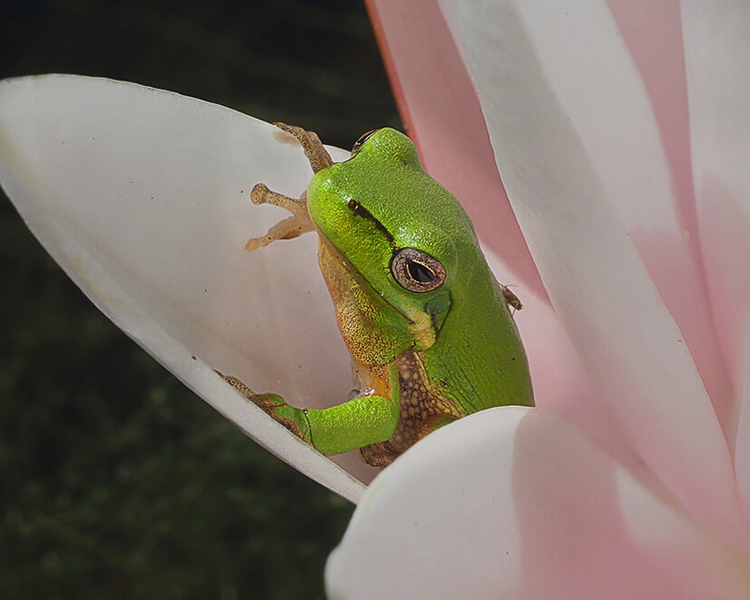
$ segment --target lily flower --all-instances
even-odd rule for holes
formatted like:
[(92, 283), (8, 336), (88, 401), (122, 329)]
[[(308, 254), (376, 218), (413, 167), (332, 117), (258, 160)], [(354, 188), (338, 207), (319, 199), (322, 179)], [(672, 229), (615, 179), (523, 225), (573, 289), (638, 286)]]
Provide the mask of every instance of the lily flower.
[(313, 235), (248, 254), (243, 243), (278, 220), (277, 209), (249, 206), (248, 191), (257, 181), (292, 197), (304, 190), (311, 174), (302, 153), (270, 126), (225, 108), (132, 84), (70, 76), (29, 77), (0, 83), (0, 182), (33, 232), (74, 280), (110, 318), (189, 386), (261, 444), (313, 478), (360, 505), (326, 572), (330, 598), (633, 598), (746, 598), (750, 593), (750, 529), (748, 525), (748, 411), (743, 412), (748, 278), (745, 260), (748, 152), (746, 10), (729, 1), (646, 4), (584, 0), (556, 5), (535, 0), (436, 1), (371, 2), (409, 125), (428, 171), (465, 203), (499, 281), (511, 285), (526, 307), (516, 317), (532, 369), (537, 408), (504, 407), (478, 413), (427, 436), (365, 487), (374, 474), (345, 457), (335, 464), (294, 437), (224, 383), (213, 369), (236, 375), (256, 389), (276, 392), (299, 405), (321, 407), (337, 403), (350, 387), (347, 355), (317, 266)]
[(483, 411), (428, 436), (386, 470), (370, 485), (326, 571), (330, 598), (746, 598), (750, 596), (749, 468), (747, 390), (750, 296), (748, 271), (750, 119), (750, 55), (746, 33), (750, 9), (735, 2), (546, 2), (530, 0), (388, 2), (373, 0), (371, 7), (402, 106), (428, 170), (464, 201), (501, 282), (517, 282), (525, 308), (516, 318), (529, 356), (538, 408), (505, 407)]

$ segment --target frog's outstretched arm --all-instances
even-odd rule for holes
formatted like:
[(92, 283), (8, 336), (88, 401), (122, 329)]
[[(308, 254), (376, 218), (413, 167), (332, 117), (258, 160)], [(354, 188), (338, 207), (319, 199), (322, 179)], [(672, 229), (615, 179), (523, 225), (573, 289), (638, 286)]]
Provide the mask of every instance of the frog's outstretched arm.
[(374, 443), (387, 441), (393, 436), (399, 421), (399, 399), (389, 399), (379, 395), (359, 396), (338, 405), (324, 409), (301, 409), (290, 406), (277, 394), (255, 394), (250, 388), (237, 378), (220, 374), (229, 384), (285, 427), (323, 454), (333, 455), (356, 450)]

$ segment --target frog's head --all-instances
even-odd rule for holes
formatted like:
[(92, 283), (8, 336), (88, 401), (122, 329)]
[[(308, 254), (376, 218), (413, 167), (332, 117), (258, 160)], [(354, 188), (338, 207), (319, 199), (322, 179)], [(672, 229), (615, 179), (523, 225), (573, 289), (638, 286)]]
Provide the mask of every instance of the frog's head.
[(308, 209), (321, 237), (338, 252), (358, 281), (374, 295), (378, 295), (393, 312), (392, 321), (407, 330), (417, 342), (416, 349), (425, 349), (432, 345), (450, 309), (455, 291), (462, 288), (461, 282), (470, 278), (477, 258), (476, 238), (470, 220), (454, 196), (426, 174), (421, 165), (416, 148), (408, 137), (390, 128), (384, 128), (364, 135), (356, 144), (349, 159), (321, 170), (312, 179), (307, 192)]

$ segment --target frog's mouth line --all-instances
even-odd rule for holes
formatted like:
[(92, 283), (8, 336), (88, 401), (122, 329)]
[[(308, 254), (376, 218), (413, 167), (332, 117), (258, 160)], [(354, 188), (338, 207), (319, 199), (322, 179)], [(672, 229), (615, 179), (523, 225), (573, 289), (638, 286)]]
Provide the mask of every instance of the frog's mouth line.
[(319, 244), (325, 245), (326, 251), (339, 259), (344, 268), (357, 283), (374, 297), (379, 297), (393, 310), (402, 316), (407, 323), (411, 326), (415, 324), (414, 320), (410, 318), (401, 310), (388, 301), (383, 294), (374, 289), (367, 279), (356, 269), (349, 259), (318, 231)]

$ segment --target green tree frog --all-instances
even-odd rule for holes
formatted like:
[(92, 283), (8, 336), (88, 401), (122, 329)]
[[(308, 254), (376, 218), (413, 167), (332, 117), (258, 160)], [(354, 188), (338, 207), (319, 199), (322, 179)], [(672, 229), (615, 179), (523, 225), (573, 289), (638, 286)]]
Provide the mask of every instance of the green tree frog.
[(257, 394), (236, 378), (224, 376), (229, 383), (299, 437), (324, 454), (331, 455), (359, 449), (365, 462), (374, 466), (386, 466), (410, 446), (433, 430), (476, 411), (506, 404), (534, 405), (527, 359), (511, 312), (521, 306), (515, 295), (495, 280), (479, 247), (471, 221), (455, 197), (424, 172), (416, 148), (408, 137), (388, 127), (370, 132), (358, 139), (348, 160), (334, 164), (316, 134), (297, 127), (276, 124), (299, 141), (315, 173), (302, 199), (287, 198), (258, 183), (250, 194), (254, 204), (271, 203), (289, 210), (293, 214), (270, 229), (265, 236), (248, 241), (248, 251), (313, 230), (318, 232), (320, 268), (334, 304), (340, 330), (351, 355), (361, 390), (350, 400), (323, 410), (295, 408), (275, 394)]

